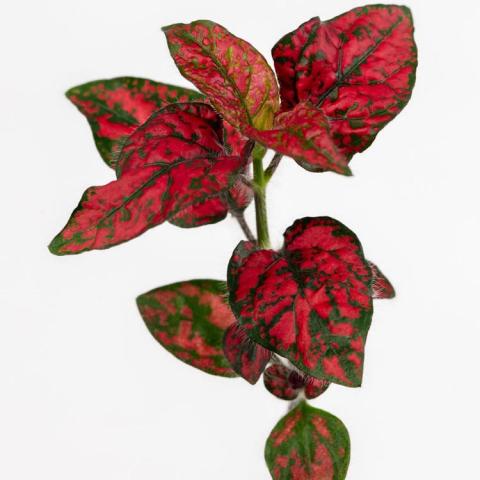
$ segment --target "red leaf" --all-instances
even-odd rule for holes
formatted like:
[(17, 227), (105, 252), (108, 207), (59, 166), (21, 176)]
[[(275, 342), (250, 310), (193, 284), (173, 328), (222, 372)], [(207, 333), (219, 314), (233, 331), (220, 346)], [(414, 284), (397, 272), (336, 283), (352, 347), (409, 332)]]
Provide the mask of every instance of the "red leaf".
[(228, 122), (237, 127), (252, 125), (259, 129), (269, 128), (272, 124), (274, 114), (279, 108), (278, 90), (275, 75), (262, 55), (248, 43), (233, 35), (220, 25), (206, 20), (201, 20), (186, 24), (176, 24), (164, 28), (171, 54), (182, 75), (196, 85), (199, 90), (206, 94), (216, 109)]
[(146, 121), (153, 112), (171, 103), (184, 102), (203, 99), (203, 95), (192, 90), (156, 82), (142, 78), (126, 77), (98, 80), (74, 87), (67, 91), (66, 95), (87, 119), (91, 127), (98, 150), (104, 160), (110, 167), (115, 168), (116, 159), (121, 149), (121, 144), (138, 126)]
[(348, 386), (360, 386), (362, 377), (364, 346), (373, 311), (370, 291), (371, 277), (370, 267), (364, 257), (361, 245), (354, 233), (338, 221), (328, 217), (298, 219), (284, 234), (285, 242), (282, 251), (260, 250), (251, 242), (241, 242), (234, 252), (229, 264), (228, 283), (232, 309), (252, 340), (288, 359), (297, 367), (312, 376)]
[(369, 265), (371, 269), (372, 275), (372, 282), (371, 286), (372, 294), (372, 298), (377, 299), (390, 299), (395, 297), (395, 291), (393, 286), (387, 278), (373, 262), (369, 261)]
[(267, 365), (271, 357), (271, 352), (250, 340), (242, 326), (236, 323), (230, 326), (225, 333), (224, 342), (224, 352), (233, 370), (245, 379), (252, 384), (256, 383)]
[(264, 384), (268, 391), (277, 397), (286, 400), (294, 400), (303, 391), (307, 399), (312, 399), (317, 397), (326, 391), (330, 383), (324, 380), (317, 379), (290, 369), (283, 365), (275, 364), (268, 367), (264, 373)]
[(273, 480), (342, 480), (346, 478), (350, 457), (350, 441), (348, 432), (344, 424), (337, 418), (325, 411), (311, 407), (303, 400), (299, 405), (279, 421), (272, 431), (267, 441), (265, 449), (265, 458)]
[(59, 255), (77, 253), (93, 249), (107, 248), (135, 237), (186, 209), (220, 197), (231, 187), (238, 174), (244, 170), (246, 159), (239, 157), (225, 156), (222, 142), (221, 121), (207, 104), (171, 105), (155, 114), (131, 135), (123, 148), (117, 167), (121, 175), (119, 179), (101, 187), (91, 187), (84, 194), (79, 205), (62, 231), (55, 238), (50, 245), (51, 252)]
[(289, 110), (298, 103), (308, 101), (317, 106), (328, 118), (333, 136), (338, 147), (347, 155), (362, 151), (370, 145), (379, 131), (402, 110), (409, 100), (414, 86), (417, 57), (416, 47), (413, 37), (413, 22), (409, 8), (392, 5), (371, 5), (357, 8), (326, 22), (321, 22), (319, 18), (313, 18), (282, 38), (273, 48), (272, 53), (279, 82), (282, 101), (282, 110)]
[(222, 346), (224, 334), (227, 328), (236, 321), (225, 299), (226, 290), (224, 282), (213, 280), (191, 280), (161, 287), (139, 296), (137, 300), (137, 305), (148, 329), (155, 339), (171, 353), (184, 362), (208, 373), (221, 376), (232, 377), (236, 376), (224, 355)]
[(294, 158), (298, 164), (307, 170), (315, 172), (328, 170), (347, 175), (351, 174), (348, 164), (349, 158), (339, 151), (331, 135), (328, 121), (322, 112), (307, 103), (300, 103), (293, 110), (277, 115), (275, 119), (275, 128), (268, 130), (260, 130), (250, 127), (245, 130), (249, 136), (267, 147)]

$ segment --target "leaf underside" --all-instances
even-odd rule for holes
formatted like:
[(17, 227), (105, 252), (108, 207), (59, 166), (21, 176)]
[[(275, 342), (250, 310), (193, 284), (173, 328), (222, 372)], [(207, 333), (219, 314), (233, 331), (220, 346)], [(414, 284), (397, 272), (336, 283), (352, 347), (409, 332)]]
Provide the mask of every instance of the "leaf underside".
[(267, 441), (265, 449), (265, 458), (273, 480), (342, 480), (346, 478), (350, 457), (350, 441), (348, 431), (342, 422), (334, 416), (322, 410), (313, 408), (304, 401), (279, 421), (272, 431)]
[(234, 323), (235, 319), (226, 301), (226, 287), (225, 282), (214, 280), (191, 280), (161, 287), (139, 296), (137, 300), (137, 306), (146, 325), (151, 334), (165, 349), (184, 362), (210, 374), (228, 377), (235, 377), (236, 373), (231, 369), (228, 361), (223, 354), (223, 337), (227, 328)]
[(250, 383), (255, 384), (260, 377), (271, 357), (271, 352), (254, 342), (250, 339), (241, 325), (235, 323), (228, 328), (225, 334), (224, 341), (224, 353), (234, 371)]

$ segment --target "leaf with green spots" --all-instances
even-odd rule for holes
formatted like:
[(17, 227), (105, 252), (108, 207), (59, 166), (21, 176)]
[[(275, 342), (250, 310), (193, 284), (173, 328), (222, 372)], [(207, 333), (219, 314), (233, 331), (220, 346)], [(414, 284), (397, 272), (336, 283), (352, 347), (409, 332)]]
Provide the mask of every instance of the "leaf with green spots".
[(370, 145), (379, 131), (401, 111), (409, 101), (415, 81), (417, 62), (417, 51), (413, 36), (413, 22), (410, 10), (406, 7), (393, 5), (371, 5), (357, 8), (323, 23), (318, 17), (313, 18), (282, 38), (274, 47), (272, 51), (276, 72), (279, 80), (283, 111), (288, 111), (299, 103), (309, 102), (322, 112), (328, 120), (333, 138), (337, 146), (344, 154), (349, 156), (362, 151)]
[(228, 267), (228, 283), (230, 304), (235, 315), (253, 341), (289, 360), (298, 368), (313, 377), (352, 387), (360, 386), (363, 372), (364, 347), (373, 311), (371, 291), (371, 270), (364, 256), (360, 242), (354, 233), (337, 220), (327, 217), (306, 218), (297, 221), (284, 232), (284, 247), (279, 251), (260, 249), (253, 242), (241, 242), (234, 251)]
[(201, 100), (205, 97), (199, 93), (189, 89), (161, 83), (146, 79), (131, 77), (119, 77), (90, 82), (72, 88), (65, 93), (68, 98), (88, 120), (99, 152), (104, 160), (110, 167), (115, 168), (116, 160), (121, 148), (122, 143), (136, 128), (147, 120), (153, 112), (173, 103)]
[(273, 123), (273, 117), (279, 108), (278, 89), (274, 73), (262, 55), (247, 42), (233, 35), (220, 25), (207, 20), (200, 20), (187, 24), (174, 24), (164, 28), (171, 54), (182, 75), (193, 83), (202, 92), (207, 96), (214, 107), (229, 123), (238, 128), (248, 125), (261, 129), (269, 128)]
[(344, 424), (336, 417), (322, 410), (313, 407), (303, 401), (279, 421), (272, 431), (266, 443), (265, 452), (265, 458), (273, 480), (344, 480), (347, 474), (350, 458), (350, 441), (348, 432)]
[(155, 289), (138, 297), (137, 304), (140, 313), (148, 329), (154, 338), (169, 352), (184, 362), (210, 374), (228, 377), (236, 377), (235, 373), (231, 368), (223, 352), (223, 339), (226, 329), (236, 321), (226, 301), (226, 288), (225, 283), (217, 280), (192, 280), (172, 284)]
[[(49, 247), (51, 252), (58, 255), (79, 253), (87, 250), (108, 248), (131, 239), (153, 227), (192, 207), (215, 201), (226, 194), (245, 168), (247, 158), (225, 155), (221, 120), (211, 107), (205, 104), (192, 103), (168, 106), (151, 116), (148, 121), (136, 130), (125, 143), (118, 161), (117, 169), (120, 175), (119, 179), (102, 186), (88, 188), (64, 229), (54, 239)], [(204, 214), (212, 216), (218, 214), (216, 210)]]

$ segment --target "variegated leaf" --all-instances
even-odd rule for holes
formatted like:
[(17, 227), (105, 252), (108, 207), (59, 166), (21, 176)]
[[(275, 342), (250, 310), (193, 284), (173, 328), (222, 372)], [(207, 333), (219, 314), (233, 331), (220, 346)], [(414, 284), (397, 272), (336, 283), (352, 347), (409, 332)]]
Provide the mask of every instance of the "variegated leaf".
[(331, 135), (328, 121), (322, 112), (305, 102), (297, 105), (290, 111), (276, 115), (274, 128), (267, 130), (261, 130), (246, 126), (245, 131), (249, 136), (267, 147), (292, 158), (301, 166), (307, 170), (315, 172), (332, 171), (346, 175), (352, 175), (348, 166), (349, 157), (338, 149)]
[(137, 300), (137, 305), (147, 327), (152, 335), (165, 349), (184, 362), (208, 373), (228, 377), (236, 376), (223, 353), (223, 337), (227, 328), (236, 321), (226, 301), (226, 289), (225, 282), (214, 280), (192, 280), (172, 284), (158, 288), (139, 296)]
[(360, 386), (363, 369), (364, 347), (373, 311), (370, 288), (371, 282), (371, 270), (364, 256), (360, 242), (354, 233), (341, 223), (329, 217), (306, 218), (296, 221), (284, 234), (284, 248), (278, 251), (260, 249), (251, 242), (241, 242), (235, 250), (229, 263), (228, 280), (230, 304), (234, 313), (252, 340), (288, 359), (301, 370), (312, 376), (348, 386)]
[(221, 120), (207, 104), (178, 104), (166, 107), (152, 116), (127, 139), (116, 167), (120, 174), (119, 179), (101, 187), (91, 187), (84, 194), (79, 205), (64, 228), (54, 239), (50, 245), (51, 252), (59, 255), (78, 253), (88, 250), (107, 248), (131, 239), (151, 228), (194, 206), (198, 206), (221, 198), (230, 189), (240, 173), (244, 171), (247, 159), (241, 157), (224, 155)]
[(198, 89), (206, 95), (222, 117), (237, 128), (247, 124), (263, 130), (272, 126), (274, 113), (279, 109), (278, 90), (275, 75), (262, 55), (247, 42), (233, 35), (221, 25), (207, 20), (200, 20), (187, 24), (175, 24), (164, 28), (171, 54), (182, 75), (196, 85)]
[(272, 53), (279, 82), (282, 101), (282, 110), (290, 110), (299, 102), (310, 102), (323, 112), (328, 119), (333, 137), (339, 149), (350, 156), (367, 148), (380, 130), (400, 112), (409, 101), (414, 84), (417, 61), (417, 51), (413, 36), (413, 23), (410, 10), (406, 7), (394, 5), (370, 5), (357, 8), (323, 23), (318, 17), (313, 18), (282, 38), (273, 48)]
[(109, 79), (104, 79), (83, 84), (69, 89), (65, 94), (88, 120), (99, 152), (104, 160), (110, 167), (114, 168), (122, 143), (137, 127), (145, 122), (153, 112), (169, 104), (199, 100), (203, 98), (201, 94), (192, 90), (141, 78), (129, 77), (120, 77)]
[(302, 400), (299, 405), (279, 421), (272, 431), (267, 441), (265, 449), (265, 458), (273, 480), (345, 480), (350, 460), (350, 441), (348, 432), (345, 426), (339, 419), (325, 411), (314, 408)]

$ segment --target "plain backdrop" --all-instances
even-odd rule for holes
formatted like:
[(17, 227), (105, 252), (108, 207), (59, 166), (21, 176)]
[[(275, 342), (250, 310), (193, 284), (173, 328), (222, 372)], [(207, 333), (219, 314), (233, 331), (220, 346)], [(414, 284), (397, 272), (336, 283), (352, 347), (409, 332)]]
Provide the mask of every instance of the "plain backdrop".
[[(104, 184), (114, 178), (96, 151), (87, 122), (62, 95), (66, 88), (95, 79), (131, 74), (186, 86), (169, 55), (160, 26), (203, 18), (213, 19), (255, 45), (271, 62), (270, 49), (280, 37), (314, 15), (327, 19), (364, 2), (344, 0), (212, 1), (44, 0), (2, 3), (0, 19), (1, 248), (0, 253), (0, 478), (8, 480), (187, 480), (237, 480), (270, 478), (263, 460), (263, 445), (271, 429), (286, 411), (287, 403), (271, 396), (260, 382), (254, 388), (242, 380), (209, 376), (178, 361), (154, 341), (140, 319), (134, 300), (138, 294), (171, 282), (193, 278), (224, 278), (227, 260), (242, 234), (232, 219), (194, 230), (184, 230), (165, 224), (120, 247), (68, 257), (54, 257), (46, 246), (66, 221), (87, 186)], [(350, 480), (480, 479), (478, 463), (479, 397), (479, 174), (479, 2), (410, 0), (415, 20), (420, 63), (414, 95), (405, 110), (381, 132), (372, 147), (352, 160), (353, 178), (306, 172), (289, 159), (284, 159), (268, 190), (272, 242), (280, 247), (282, 231), (300, 216), (331, 215), (357, 232), (367, 254), (394, 282), (398, 295), (394, 301), (378, 301), (368, 341), (363, 388), (355, 389), (334, 386), (312, 403), (340, 417), (349, 428), (352, 444)]]

